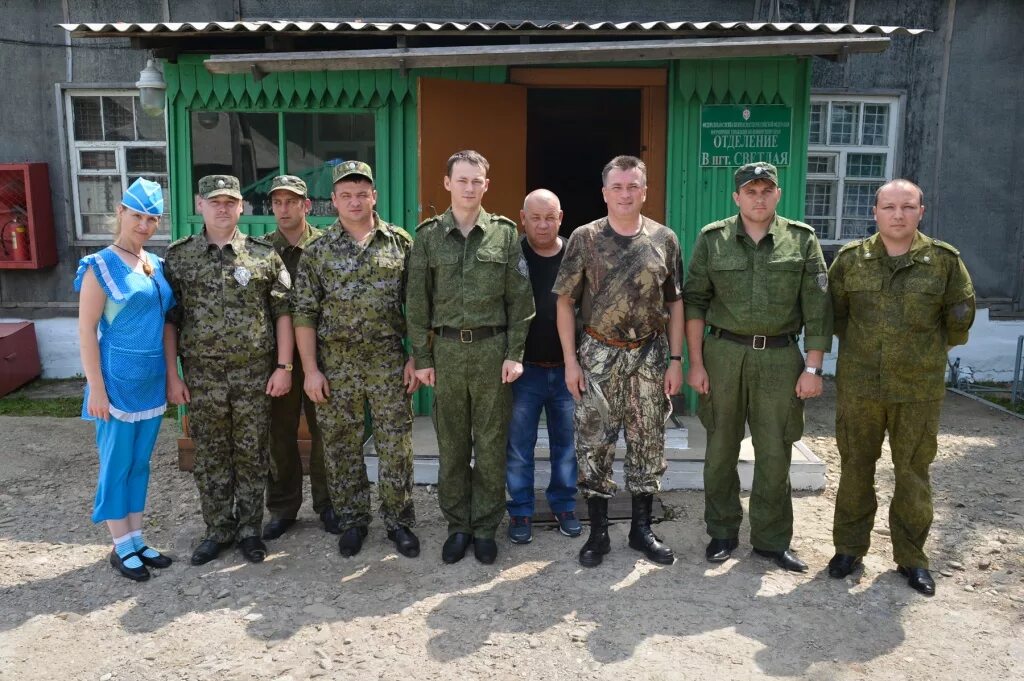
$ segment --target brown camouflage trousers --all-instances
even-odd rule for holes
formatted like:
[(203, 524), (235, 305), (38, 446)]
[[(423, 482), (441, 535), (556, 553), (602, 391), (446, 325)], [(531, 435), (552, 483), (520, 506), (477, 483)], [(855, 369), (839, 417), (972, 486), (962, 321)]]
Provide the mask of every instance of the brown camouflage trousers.
[(603, 344), (584, 334), (577, 353), (587, 386), (575, 408), (576, 446), (579, 473), (578, 488), (584, 498), (613, 496), (617, 488), (612, 476), (616, 445), (620, 431), (624, 430), (626, 445), (624, 472), (626, 489), (633, 494), (652, 494), (660, 490), (661, 477), (668, 467), (664, 452), (665, 423), (670, 413), (670, 402), (664, 392), (664, 378), (669, 352), (667, 340), (663, 334), (638, 349), (620, 349)]
[(924, 549), (933, 516), (929, 468), (936, 455), (938, 427), (942, 400), (915, 402), (882, 402), (872, 398), (852, 396), (839, 389), (837, 403), (836, 426), (837, 443), (841, 458), (841, 474), (835, 508), (833, 538), (837, 553), (861, 557), (868, 552), (877, 506), (874, 484), (876, 462), (880, 458), (884, 436), (888, 433), (895, 476), (895, 489), (889, 509), (889, 525), (895, 563), (905, 567), (930, 567)]
[(272, 370), (272, 357), (267, 355), (240, 366), (232, 366), (219, 359), (182, 359), (184, 378), (191, 395), (189, 407), (189, 432), (195, 444), (194, 476), (198, 487), (203, 517), (207, 527), (206, 538), (222, 543), (260, 535), (262, 528), (264, 493), (267, 482), (270, 403), (272, 399), (264, 392)]
[(374, 443), (378, 460), (378, 490), (381, 516), (387, 529), (415, 526), (415, 515), (412, 497), (413, 478), (412, 417), (411, 399), (402, 385), (404, 358), (400, 339), (383, 339), (361, 346), (348, 346), (344, 348), (320, 348), (320, 364), (329, 384), (330, 396), (326, 402), (316, 406), (317, 418), (324, 445), (324, 459), (330, 500), (342, 529), (369, 525), (371, 518), (370, 486), (363, 455), (363, 439), (366, 404), (372, 418)]

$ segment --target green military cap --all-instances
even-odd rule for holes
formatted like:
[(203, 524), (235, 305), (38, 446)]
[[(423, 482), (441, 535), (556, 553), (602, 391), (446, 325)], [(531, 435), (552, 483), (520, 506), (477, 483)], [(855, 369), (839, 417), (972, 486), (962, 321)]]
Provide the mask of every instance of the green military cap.
[(758, 162), (746, 164), (737, 169), (734, 175), (735, 186), (737, 190), (748, 183), (757, 180), (767, 180), (778, 186), (778, 172), (776, 166), (766, 162)]
[(270, 194), (279, 189), (289, 191), (305, 198), (309, 195), (306, 183), (299, 177), (292, 175), (280, 175), (273, 178), (269, 193)]
[(217, 196), (226, 195), (241, 200), (243, 199), (240, 189), (240, 183), (237, 177), (226, 175), (209, 175), (201, 178), (198, 183), (198, 192), (202, 199), (209, 199)]
[(343, 161), (335, 166), (333, 170), (333, 184), (351, 176), (355, 175), (364, 177), (373, 183), (373, 176), (371, 167), (366, 162), (356, 161)]

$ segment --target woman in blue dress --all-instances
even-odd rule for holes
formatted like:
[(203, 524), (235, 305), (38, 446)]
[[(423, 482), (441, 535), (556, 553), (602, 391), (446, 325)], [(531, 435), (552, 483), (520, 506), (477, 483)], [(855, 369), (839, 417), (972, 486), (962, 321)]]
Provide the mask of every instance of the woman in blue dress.
[(121, 574), (137, 582), (150, 578), (147, 567), (166, 568), (172, 559), (147, 546), (142, 536), (142, 517), (147, 495), (150, 458), (166, 408), (166, 368), (162, 339), (165, 313), (176, 303), (162, 270), (162, 260), (142, 249), (158, 228), (164, 204), (160, 185), (141, 178), (129, 187), (116, 211), (115, 237), (111, 246), (81, 259), (74, 286), (80, 292), (79, 327), (81, 358), (87, 381), (81, 418), (94, 421), (99, 458), (98, 484), (92, 516), (93, 523), (105, 521), (114, 542), (109, 561)]

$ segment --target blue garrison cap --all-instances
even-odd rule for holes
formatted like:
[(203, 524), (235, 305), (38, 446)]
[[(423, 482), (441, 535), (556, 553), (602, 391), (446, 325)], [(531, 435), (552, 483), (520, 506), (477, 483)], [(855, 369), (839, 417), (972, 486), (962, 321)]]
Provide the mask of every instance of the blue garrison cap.
[(123, 196), (121, 202), (123, 206), (140, 213), (158, 216), (162, 215), (164, 207), (163, 193), (161, 187), (158, 183), (143, 178), (139, 178), (131, 184)]

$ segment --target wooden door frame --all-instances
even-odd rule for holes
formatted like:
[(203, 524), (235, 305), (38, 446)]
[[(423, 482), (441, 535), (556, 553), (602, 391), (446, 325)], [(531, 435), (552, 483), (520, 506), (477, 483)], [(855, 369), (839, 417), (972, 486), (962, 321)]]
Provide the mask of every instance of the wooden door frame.
[(508, 83), (535, 88), (568, 89), (639, 89), (641, 93), (641, 158), (648, 167), (648, 193), (645, 212), (649, 217), (664, 224), (666, 219), (667, 153), (667, 92), (668, 68), (549, 68), (511, 67), (509, 71)]

